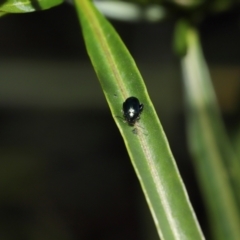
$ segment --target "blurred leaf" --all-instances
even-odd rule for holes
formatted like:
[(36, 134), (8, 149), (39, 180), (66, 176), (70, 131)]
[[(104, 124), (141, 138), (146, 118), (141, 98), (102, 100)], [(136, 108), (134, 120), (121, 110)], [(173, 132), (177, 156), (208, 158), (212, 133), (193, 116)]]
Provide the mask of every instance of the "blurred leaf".
[(235, 240), (240, 239), (240, 223), (238, 203), (239, 197), (240, 182), (239, 178), (240, 174), (239, 159), (236, 157), (227, 135), (225, 131), (217, 105), (209, 74), (208, 69), (203, 56), (198, 38), (198, 32), (193, 28), (189, 28), (187, 36), (188, 50), (186, 55), (182, 60), (183, 76), (187, 101), (188, 139), (190, 148), (194, 157), (196, 170), (202, 189), (210, 217), (212, 230), (217, 240)]
[[(127, 149), (151, 211), (158, 232), (161, 239), (187, 239), (192, 240), (203, 239), (203, 237), (180, 176), (175, 163), (166, 138), (152, 103), (148, 95), (146, 87), (132, 57), (113, 28), (109, 23), (95, 8), (89, 0), (77, 0), (75, 2), (87, 49), (89, 55), (100, 82), (114, 119), (124, 140)], [(121, 112), (122, 104), (126, 98), (132, 96), (137, 96), (144, 105), (144, 109), (140, 121), (134, 126), (135, 133), (132, 132), (132, 128), (121, 120)]]
[(135, 3), (119, 1), (115, 1), (109, 0), (111, 1), (98, 1), (94, 2), (94, 4), (102, 14), (108, 18), (113, 19), (124, 21), (135, 22), (144, 20), (152, 22), (159, 21), (165, 19), (167, 14), (166, 10), (163, 6), (155, 4), (151, 4), (143, 7), (142, 5)]
[(0, 12), (13, 13), (25, 13), (48, 9), (63, 3), (63, 0), (9, 0), (1, 2), (0, 3)]
[(187, 41), (186, 36), (187, 38), (187, 33), (189, 26), (189, 24), (187, 20), (181, 19), (182, 20), (178, 20), (178, 23), (177, 21), (174, 33), (174, 37), (173, 48), (175, 53), (179, 56), (183, 56), (186, 54), (187, 48)]
[(174, 5), (182, 8), (183, 7), (191, 8), (194, 7), (198, 6), (206, 1), (207, 0), (132, 0), (130, 1), (128, 0), (128, 2), (132, 2), (140, 4), (148, 5), (152, 4), (167, 5)]
[(0, 17), (2, 17), (6, 15), (8, 13), (2, 12), (0, 10)]

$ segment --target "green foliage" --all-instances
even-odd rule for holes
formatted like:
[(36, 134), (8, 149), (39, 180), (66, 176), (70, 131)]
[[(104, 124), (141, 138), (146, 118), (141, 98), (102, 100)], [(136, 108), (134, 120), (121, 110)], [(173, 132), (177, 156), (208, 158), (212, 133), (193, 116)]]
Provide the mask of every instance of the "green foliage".
[[(95, 8), (89, 0), (75, 0), (76, 8), (86, 45), (88, 53), (98, 77), (113, 117), (122, 136), (151, 212), (158, 232), (161, 239), (187, 239), (191, 240), (204, 239), (193, 211), (163, 130), (142, 78), (131, 56), (114, 29), (109, 23)], [(240, 162), (235, 150), (239, 150), (240, 134), (235, 136), (235, 149), (230, 142), (223, 125), (209, 75), (207, 66), (202, 53), (197, 28), (193, 23), (198, 23), (208, 12), (220, 12), (233, 6), (240, 1), (218, 0), (209, 1), (205, 0), (188, 0), (184, 1), (172, 0), (134, 0), (138, 4), (160, 4), (170, 15), (177, 16), (174, 38), (174, 49), (176, 54), (181, 57), (187, 111), (186, 112), (189, 148), (193, 157), (196, 171), (209, 216), (211, 229), (216, 240), (240, 240), (240, 190)], [(10, 13), (25, 13), (40, 10), (44, 10), (61, 4), (63, 0), (16, 1), (0, 1), (0, 16)], [(133, 128), (121, 120), (121, 109), (123, 101), (129, 96), (136, 96), (146, 105), (139, 121)]]
[[(187, 196), (167, 141), (141, 76), (132, 58), (116, 32), (109, 23), (95, 8), (89, 1), (85, 0), (76, 1), (76, 5), (88, 53), (103, 89), (107, 101), (112, 112), (113, 117), (121, 133), (128, 151), (135, 170), (152, 213), (159, 235), (163, 239), (179, 239), (179, 236), (184, 236), (184, 239), (203, 239), (202, 235)], [(136, 96), (146, 105), (140, 121), (135, 127), (137, 131), (136, 135), (132, 132), (130, 127), (118, 118), (123, 101), (130, 96)]]
[(198, 38), (198, 34), (195, 28), (190, 27), (187, 31), (186, 37), (188, 48), (187, 53), (182, 59), (182, 64), (186, 101), (187, 105), (188, 135), (189, 146), (195, 161), (195, 166), (196, 170), (208, 210), (209, 218), (210, 218), (215, 239), (221, 240), (228, 239), (240, 239), (240, 235), (239, 200), (239, 191), (240, 181), (239, 177), (240, 163), (230, 143), (224, 128), (217, 105), (209, 74), (208, 69), (203, 56)]
[(1, 13), (1, 12), (6, 13), (25, 13), (37, 11), (41, 10), (45, 10), (51, 8), (60, 4), (64, 1), (62, 0), (40, 0), (36, 1), (26, 0), (23, 1), (19, 0), (9, 0), (7, 1), (3, 1), (3, 3), (0, 2), (0, 15)]
[(183, 56), (186, 54), (187, 50), (187, 36), (189, 25), (188, 21), (181, 19), (176, 23), (174, 35), (173, 42), (173, 49), (175, 53), (179, 56)]

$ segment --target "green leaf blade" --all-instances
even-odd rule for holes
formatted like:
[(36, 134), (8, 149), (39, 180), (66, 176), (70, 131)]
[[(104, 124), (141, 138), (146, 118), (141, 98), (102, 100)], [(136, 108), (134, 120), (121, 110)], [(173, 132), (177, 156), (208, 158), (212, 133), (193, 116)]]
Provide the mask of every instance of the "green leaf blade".
[(53, 7), (63, 3), (63, 0), (7, 0), (0, 5), (0, 12), (11, 13), (27, 13), (41, 10), (45, 10)]
[[(106, 20), (94, 7), (90, 1), (86, 0), (76, 0), (75, 2), (89, 56), (97, 74), (114, 119), (121, 133), (129, 154), (136, 173), (140, 182), (160, 237), (163, 239), (173, 240), (180, 239), (193, 240), (204, 239), (188, 198), (187, 194), (178, 171), (166, 138), (153, 105), (148, 95), (146, 87), (133, 59), (117, 34), (110, 24)], [(125, 123), (120, 118), (122, 115), (121, 111), (122, 105), (126, 98), (131, 96), (136, 96), (144, 105), (144, 109), (140, 121), (134, 126), (137, 130), (137, 134), (132, 133), (132, 128)]]
[(239, 180), (240, 166), (226, 133), (218, 109), (207, 66), (202, 53), (197, 31), (193, 27), (189, 27), (187, 35), (188, 50), (186, 56), (182, 59), (183, 77), (186, 95), (188, 125), (189, 145), (195, 161), (196, 170), (208, 210), (212, 230), (217, 240), (229, 239), (234, 240), (240, 239), (240, 221), (238, 205), (240, 181)]

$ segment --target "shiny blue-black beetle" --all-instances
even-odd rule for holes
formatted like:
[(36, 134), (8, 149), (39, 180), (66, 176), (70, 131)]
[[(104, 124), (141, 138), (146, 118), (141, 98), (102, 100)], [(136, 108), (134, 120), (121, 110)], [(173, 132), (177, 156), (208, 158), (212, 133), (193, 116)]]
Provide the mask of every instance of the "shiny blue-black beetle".
[(138, 98), (134, 97), (130, 97), (126, 99), (126, 100), (123, 104), (123, 115), (125, 120), (128, 124), (133, 126), (140, 118), (140, 114), (142, 113), (144, 105), (139, 102)]

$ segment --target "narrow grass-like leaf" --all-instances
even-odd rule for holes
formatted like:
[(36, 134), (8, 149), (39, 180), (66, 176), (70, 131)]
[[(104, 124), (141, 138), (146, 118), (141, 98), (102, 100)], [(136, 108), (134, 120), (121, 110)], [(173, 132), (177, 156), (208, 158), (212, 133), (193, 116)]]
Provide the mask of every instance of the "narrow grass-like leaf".
[(3, 0), (1, 4), (0, 2), (0, 12), (13, 13), (25, 13), (37, 11), (41, 10), (45, 10), (63, 3), (63, 0), (7, 0), (5, 1)]
[[(75, 0), (75, 3), (82, 28), (83, 34), (89, 55), (100, 82), (114, 119), (122, 135), (136, 173), (140, 182), (160, 237), (168, 240), (185, 239), (193, 240), (204, 239), (196, 219), (180, 176), (175, 163), (166, 138), (141, 76), (131, 56), (114, 29), (110, 24), (95, 8), (89, 0)], [(144, 105), (144, 109), (140, 120), (135, 127), (138, 132), (133, 133), (131, 127), (122, 121), (121, 116), (122, 103), (126, 98), (132, 96), (136, 96)]]
[(222, 123), (208, 71), (201, 49), (197, 31), (193, 28), (188, 28), (187, 39), (188, 48), (186, 56), (182, 59), (183, 77), (185, 85), (185, 90), (187, 99), (187, 109), (189, 144), (194, 157), (196, 169), (208, 209), (212, 229), (216, 240), (236, 240), (240, 239), (240, 224), (238, 204), (240, 186), (239, 182), (240, 171), (239, 162), (235, 155)]

